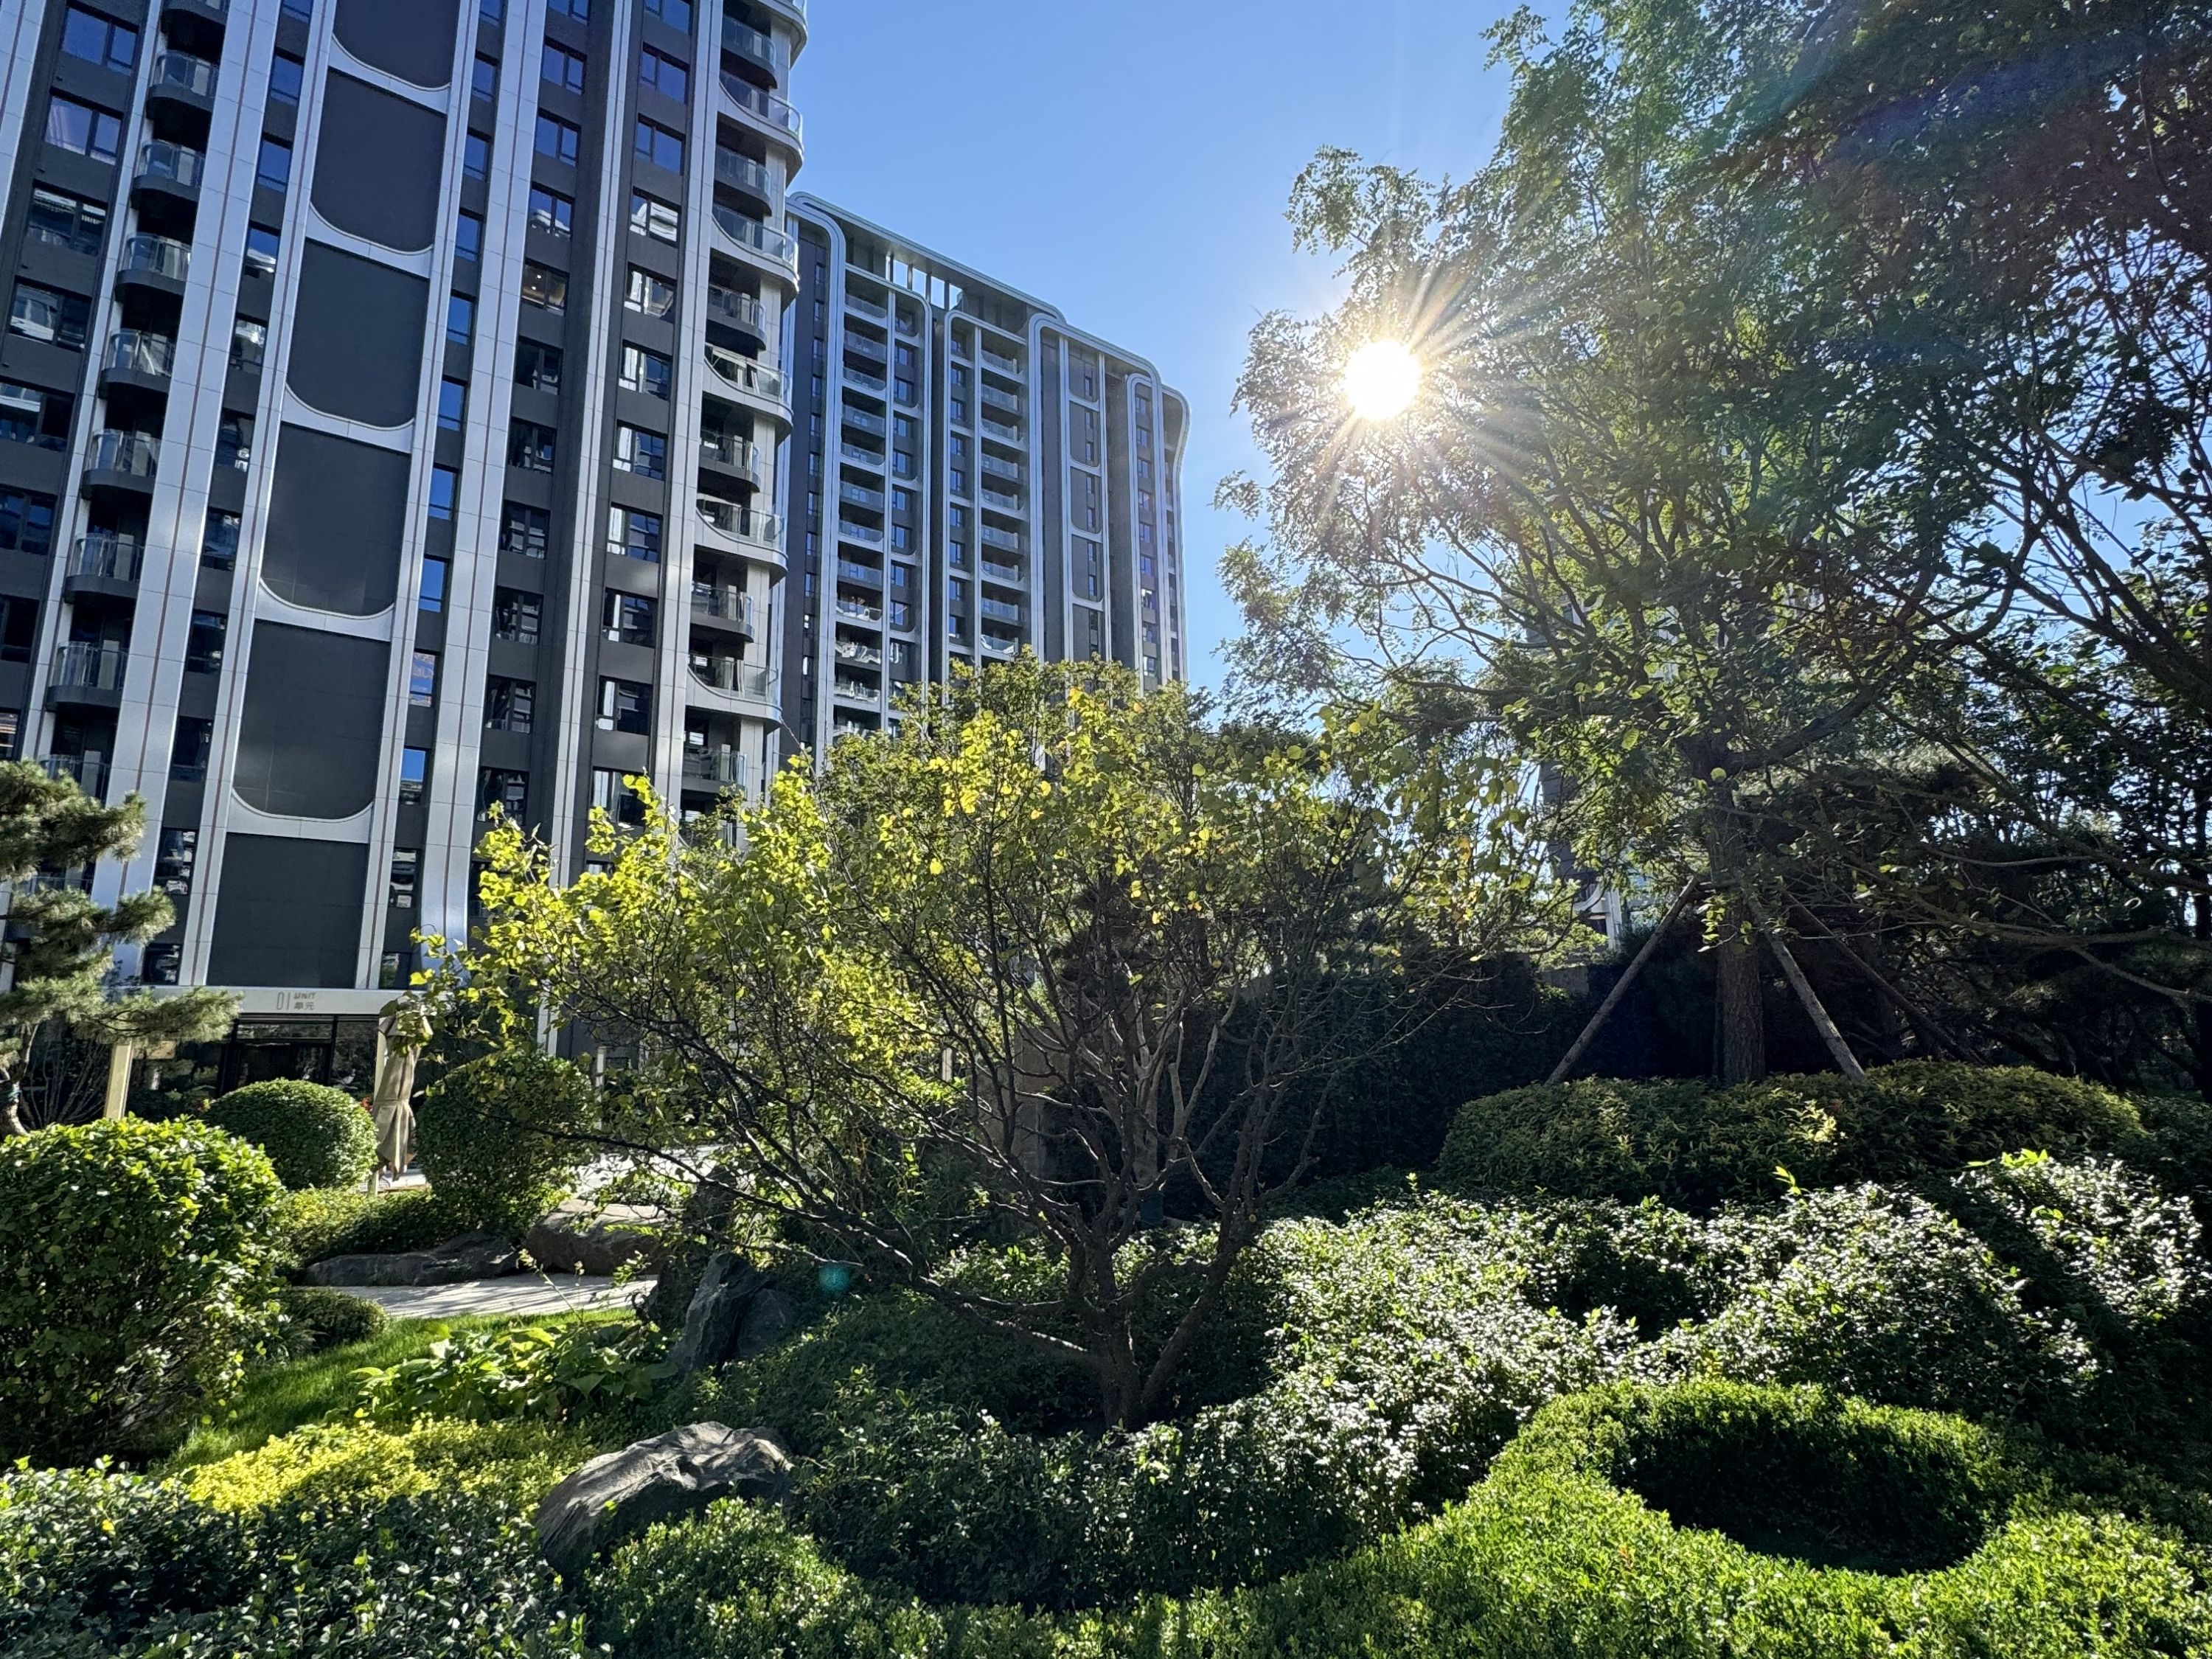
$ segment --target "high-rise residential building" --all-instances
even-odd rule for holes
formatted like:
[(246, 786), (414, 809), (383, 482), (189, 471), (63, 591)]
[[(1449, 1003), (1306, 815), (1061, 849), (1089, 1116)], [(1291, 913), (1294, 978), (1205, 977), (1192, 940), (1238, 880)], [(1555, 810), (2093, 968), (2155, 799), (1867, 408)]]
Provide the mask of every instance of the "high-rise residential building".
[(0, 737), (108, 799), (144, 796), (150, 830), (137, 862), (95, 872), (96, 894), (159, 884), (175, 897), (179, 922), (134, 965), (148, 981), (237, 988), (253, 1020), (369, 1015), (407, 981), (417, 927), (457, 936), (468, 926), (472, 850), (494, 806), (534, 825), (573, 869), (593, 805), (624, 809), (623, 777), (646, 774), (672, 799), (755, 783), (780, 755), (773, 605), (782, 571), (778, 459), (791, 419), (778, 362), (798, 265), (781, 209), (803, 143), (787, 83), (806, 37), (801, 0), (3, 0), (0, 251), (10, 297), (0, 353)]
[(1079, 331), (1052, 307), (803, 194), (789, 200), (787, 222), (798, 244), (799, 291), (789, 346), (794, 425), (787, 517), (788, 594), (782, 613), (782, 714), (793, 741), (823, 754), (837, 736), (882, 729), (903, 685), (941, 680), (953, 664), (982, 665), (1030, 649), (1044, 659), (1121, 662), (1156, 683), (1185, 675), (1179, 473), (1188, 418), (1184, 403), (1143, 359)]

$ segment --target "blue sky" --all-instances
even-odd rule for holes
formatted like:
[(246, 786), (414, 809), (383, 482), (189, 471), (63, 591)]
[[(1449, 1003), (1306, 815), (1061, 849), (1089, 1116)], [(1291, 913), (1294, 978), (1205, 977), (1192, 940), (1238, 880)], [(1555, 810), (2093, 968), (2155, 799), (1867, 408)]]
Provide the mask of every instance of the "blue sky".
[(1331, 265), (1292, 254), (1283, 213), (1291, 180), (1319, 147), (1333, 144), (1433, 174), (1468, 173), (1488, 151), (1503, 98), (1498, 79), (1486, 73), (1483, 31), (1506, 7), (1498, 0), (815, 0), (812, 40), (797, 70), (793, 98), (808, 118), (808, 160), (799, 186), (1058, 306), (1073, 322), (1151, 358), (1192, 402), (1194, 428), (1185, 476), (1192, 678), (1218, 680), (1213, 646), (1238, 625), (1214, 578), (1215, 555), (1245, 530), (1207, 503), (1220, 476), (1258, 465), (1245, 424), (1229, 408), (1249, 328), (1271, 308), (1310, 313), (1330, 302)]

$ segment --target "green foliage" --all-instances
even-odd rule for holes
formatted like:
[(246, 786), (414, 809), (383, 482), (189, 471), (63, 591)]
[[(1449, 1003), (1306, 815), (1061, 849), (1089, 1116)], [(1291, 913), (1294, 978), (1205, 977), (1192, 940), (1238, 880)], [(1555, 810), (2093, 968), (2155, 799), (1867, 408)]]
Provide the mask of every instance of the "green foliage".
[(167, 1486), (99, 1472), (0, 1475), (0, 1650), (27, 1659), (295, 1659), (311, 1655), (373, 1659), (581, 1659), (578, 1623), (562, 1609), (559, 1583), (537, 1557), (527, 1526), (494, 1499), (459, 1493), (350, 1497), (249, 1514), (210, 1507)]
[(376, 1194), (358, 1191), (297, 1191), (287, 1194), (279, 1212), (286, 1255), (295, 1269), (343, 1255), (399, 1254), (426, 1249), (470, 1231), (467, 1222), (439, 1194), (420, 1188)]
[(524, 1418), (552, 1420), (644, 1400), (675, 1374), (673, 1367), (656, 1357), (649, 1328), (635, 1324), (578, 1321), (553, 1328), (532, 1326), (472, 1331), (434, 1342), (424, 1353), (387, 1368), (366, 1368), (359, 1373), (361, 1409), (372, 1420), (403, 1423), (429, 1414), (483, 1422)]
[(212, 1102), (205, 1115), (210, 1122), (267, 1152), (280, 1180), (290, 1190), (342, 1188), (362, 1185), (376, 1164), (376, 1144), (374, 1125), (358, 1103), (341, 1089), (298, 1080), (271, 1080), (246, 1085)]
[(1459, 1189), (1511, 1194), (1634, 1200), (1652, 1196), (1690, 1211), (1710, 1212), (1725, 1202), (1777, 1198), (1792, 1182), (1808, 1188), (1861, 1182), (1905, 1182), (2028, 1149), (2069, 1158), (2085, 1153), (2146, 1155), (2153, 1147), (2136, 1106), (2099, 1085), (2023, 1069), (1913, 1062), (1876, 1069), (1861, 1084), (1837, 1076), (1792, 1077), (1717, 1092), (1691, 1082), (1632, 1083), (1596, 1079), (1522, 1090), (1469, 1103), (1455, 1124), (1438, 1167), (1438, 1179)]
[(281, 1191), (264, 1155), (219, 1131), (190, 1124), (151, 1125), (122, 1120), (0, 1140), (0, 1456), (78, 1458), (131, 1449), (179, 1414), (225, 1395), (275, 1327), (276, 1211)]
[(587, 1079), (570, 1063), (519, 1047), (458, 1066), (441, 1078), (428, 1091), (416, 1125), (419, 1157), (431, 1185), (451, 1214), (468, 1217), (471, 1224), (519, 1238), (558, 1201), (588, 1153), (580, 1137), (596, 1127), (599, 1104)]
[(244, 1453), (190, 1469), (175, 1482), (192, 1499), (216, 1510), (249, 1512), (453, 1491), (496, 1498), (508, 1510), (526, 1510), (593, 1454), (592, 1444), (573, 1431), (536, 1423), (482, 1423), (433, 1418), (394, 1430), (358, 1421), (310, 1425)]
[(370, 1340), (383, 1331), (389, 1319), (380, 1306), (332, 1288), (311, 1285), (283, 1287), (277, 1294), (283, 1326), (281, 1340), (283, 1350), (291, 1358), (301, 1358)]

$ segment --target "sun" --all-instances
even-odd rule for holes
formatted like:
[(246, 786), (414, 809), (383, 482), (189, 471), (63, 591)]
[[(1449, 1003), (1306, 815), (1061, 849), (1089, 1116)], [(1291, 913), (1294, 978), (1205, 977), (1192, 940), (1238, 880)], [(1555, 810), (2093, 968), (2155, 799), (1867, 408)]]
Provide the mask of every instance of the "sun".
[(1392, 420), (1406, 412), (1419, 395), (1424, 370), (1419, 359), (1407, 345), (1394, 340), (1376, 340), (1358, 348), (1346, 361), (1344, 374), (1344, 392), (1355, 414), (1363, 420), (1378, 422)]

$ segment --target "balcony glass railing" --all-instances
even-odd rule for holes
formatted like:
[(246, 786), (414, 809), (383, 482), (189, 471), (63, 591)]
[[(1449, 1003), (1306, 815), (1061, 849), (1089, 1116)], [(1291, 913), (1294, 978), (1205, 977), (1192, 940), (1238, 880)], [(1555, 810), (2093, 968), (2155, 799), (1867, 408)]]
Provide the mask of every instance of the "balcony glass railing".
[(123, 686), (127, 668), (127, 651), (121, 646), (73, 642), (58, 646), (54, 655), (51, 683), (58, 688), (119, 692)]
[(891, 319), (889, 308), (856, 293), (848, 292), (847, 297), (847, 307), (851, 313), (881, 325), (887, 325)]
[(96, 798), (104, 797), (110, 770), (107, 757), (99, 754), (51, 755), (39, 763), (49, 777), (75, 782), (84, 794)]
[(684, 763), (684, 776), (688, 782), (702, 783), (726, 788), (744, 788), (748, 780), (747, 757), (732, 748), (687, 750)]
[(149, 89), (177, 92), (201, 98), (211, 97), (215, 88), (217, 68), (213, 63), (181, 52), (173, 51), (161, 52), (154, 64)]
[(143, 569), (143, 545), (137, 537), (111, 532), (93, 532), (76, 540), (66, 574), (72, 578), (137, 581)]
[(143, 234), (132, 235), (125, 241), (121, 274), (126, 276), (150, 276), (182, 283), (188, 279), (190, 252), (187, 244), (168, 238)]
[(881, 698), (880, 687), (840, 676), (833, 678), (834, 696), (848, 701), (870, 704), (880, 703)]
[(878, 512), (883, 511), (886, 504), (886, 498), (882, 489), (850, 481), (841, 481), (839, 494), (842, 501)]
[(726, 46), (769, 68), (781, 78), (788, 67), (788, 54), (771, 35), (725, 14), (723, 41)]
[(882, 416), (846, 404), (842, 411), (842, 422), (847, 428), (881, 438), (888, 434), (888, 421)]
[(105, 372), (130, 374), (167, 380), (173, 373), (175, 341), (167, 337), (135, 331), (121, 331), (111, 337), (100, 365)]
[(985, 598), (979, 600), (979, 609), (981, 615), (988, 619), (1017, 625), (1020, 624), (1024, 618), (1023, 607)]
[(839, 579), (879, 589), (884, 586), (884, 572), (879, 568), (842, 559), (837, 562), (837, 573)]
[(986, 435), (1012, 445), (1019, 446), (1024, 439), (1021, 428), (1017, 425), (984, 418), (978, 423)]
[(724, 236), (734, 245), (754, 252), (795, 274), (798, 267), (798, 243), (788, 233), (718, 205), (714, 210), (714, 220)]
[(866, 362), (887, 366), (889, 360), (889, 348), (885, 343), (854, 332), (847, 336), (844, 344), (848, 358), (857, 357)]
[(1018, 463), (986, 453), (981, 457), (980, 466), (984, 474), (1018, 484), (1023, 481), (1024, 474), (1024, 469)]
[(986, 346), (980, 348), (980, 357), (983, 367), (1018, 380), (1023, 375), (1022, 367), (1017, 360), (1000, 354)]
[(155, 180), (173, 183), (182, 188), (198, 189), (204, 172), (204, 157), (201, 152), (167, 141), (152, 141), (143, 146), (137, 175), (142, 180)]
[(736, 390), (780, 405), (786, 404), (785, 381), (781, 370), (775, 366), (744, 357), (708, 343), (704, 349), (708, 362), (720, 379)]
[(707, 308), (708, 322), (718, 322), (742, 329), (765, 339), (765, 307), (757, 297), (724, 289), (710, 288), (708, 294)]
[(691, 605), (695, 613), (720, 620), (739, 623), (748, 628), (753, 625), (755, 615), (753, 599), (741, 589), (726, 586), (695, 581), (692, 586)]
[(1005, 531), (986, 525), (979, 529), (979, 538), (986, 544), (1008, 551), (1019, 552), (1023, 550), (1023, 541), (1019, 534)]
[(864, 667), (880, 667), (884, 661), (884, 653), (878, 648), (842, 639), (834, 647), (834, 654), (838, 661)]
[(865, 467), (880, 473), (885, 466), (885, 458), (881, 453), (868, 450), (849, 444), (842, 444), (840, 449), (840, 459), (847, 465)]
[(763, 164), (743, 155), (718, 149), (715, 155), (715, 171), (718, 180), (755, 194), (772, 203), (776, 196), (773, 176)]
[(990, 508), (1012, 515), (1020, 515), (1023, 505), (1019, 496), (983, 487), (979, 492), (982, 502)]
[(157, 470), (159, 442), (149, 435), (133, 432), (110, 430), (95, 434), (86, 453), (88, 471), (116, 472), (135, 477), (152, 477)]
[(884, 616), (882, 607), (841, 597), (836, 601), (835, 611), (839, 617), (855, 621), (880, 624)]
[(987, 579), (1007, 585), (1020, 585), (1025, 579), (1024, 572), (1020, 567), (1005, 564), (986, 559), (980, 562), (981, 573)]
[(1013, 414), (1020, 414), (1022, 406), (1019, 398), (986, 384), (981, 390), (981, 398), (984, 404)]
[(758, 453), (750, 442), (731, 434), (702, 434), (700, 447), (701, 461), (758, 482), (760, 477)]
[(769, 701), (775, 690), (774, 675), (767, 666), (751, 666), (739, 659), (726, 656), (694, 657), (690, 660), (690, 672), (696, 680), (712, 690), (757, 701)]
[(741, 111), (781, 136), (795, 141), (803, 138), (803, 118), (787, 100), (754, 86), (737, 76), (725, 71), (720, 78), (726, 95)]
[(1000, 656), (1013, 656), (1020, 651), (1022, 642), (1018, 636), (1001, 635), (985, 629), (978, 636), (983, 650)]
[(700, 520), (723, 536), (780, 550), (781, 524), (778, 515), (753, 509), (743, 504), (702, 494), (696, 501)]
[(838, 526), (840, 538), (844, 541), (866, 547), (880, 548), (885, 544), (885, 536), (882, 530), (858, 525), (841, 519)]
[(881, 397), (888, 389), (888, 380), (884, 376), (875, 374), (848, 362), (844, 365), (843, 374), (846, 384)]

